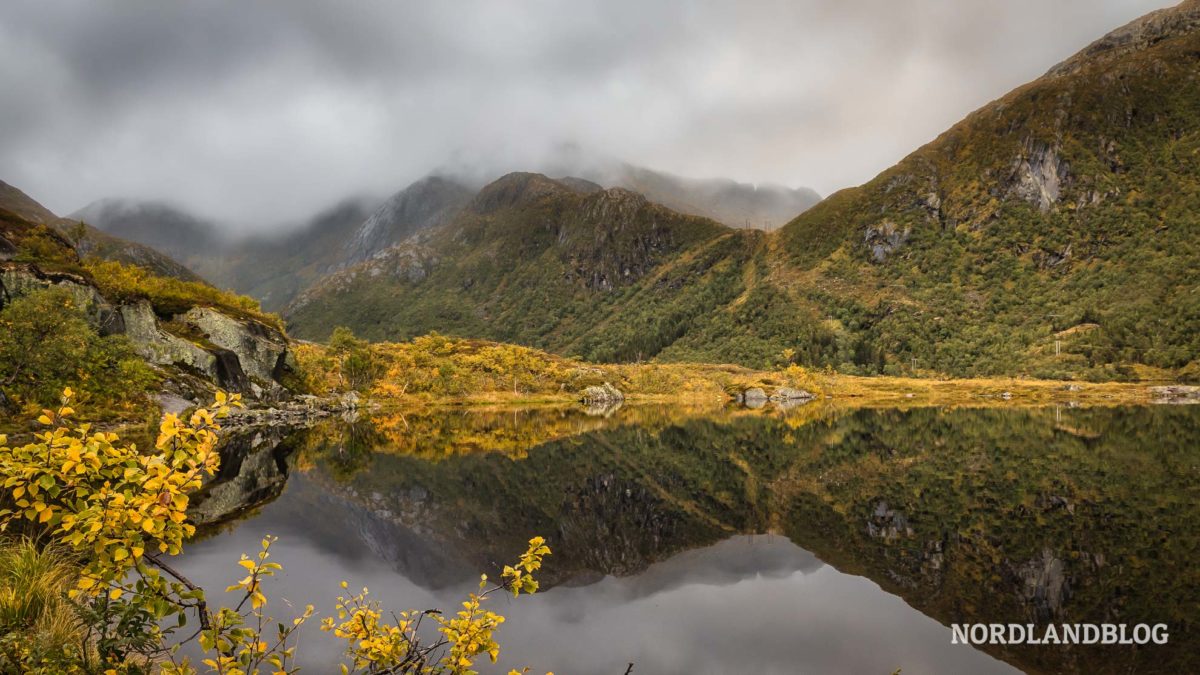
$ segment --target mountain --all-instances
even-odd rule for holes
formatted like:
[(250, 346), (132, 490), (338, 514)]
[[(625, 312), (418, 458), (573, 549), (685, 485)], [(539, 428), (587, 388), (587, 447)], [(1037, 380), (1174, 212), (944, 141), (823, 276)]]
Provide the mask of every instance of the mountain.
[[(755, 233), (737, 233), (711, 220), (674, 212), (626, 189), (603, 190), (578, 181), (560, 182), (539, 174), (514, 172), (487, 186), (453, 219), (415, 239), (387, 249), (367, 261), (325, 278), (296, 299), (287, 311), (292, 330), (302, 336), (325, 337), (335, 324), (348, 324), (365, 336), (382, 339), (408, 337), (434, 330), (473, 335), (619, 359), (651, 356), (675, 338), (642, 329), (646, 320), (672, 331), (676, 320), (698, 318), (717, 301), (732, 299), (727, 290), (741, 273), (726, 260), (747, 249), (743, 242), (756, 240)], [(646, 306), (667, 310), (655, 297), (672, 303), (671, 316), (642, 316), (633, 311)]]
[(608, 176), (599, 175), (593, 179), (606, 185), (623, 187), (641, 193), (651, 200), (683, 213), (708, 217), (734, 228), (751, 228), (769, 231), (774, 230), (821, 201), (820, 195), (810, 188), (791, 188), (775, 185), (754, 185), (721, 178), (707, 179), (690, 179), (623, 163)]
[(344, 249), (344, 263), (362, 262), (385, 248), (399, 243), (421, 231), (445, 222), (471, 199), (473, 191), (454, 179), (437, 176), (427, 176), (393, 195), (366, 218), (356, 230)]
[(622, 187), (642, 194), (648, 199), (680, 212), (710, 218), (731, 227), (769, 231), (777, 229), (820, 201), (820, 195), (810, 188), (790, 188), (778, 185), (742, 183), (726, 178), (694, 179), (675, 175), (604, 157), (590, 155), (574, 145), (567, 145), (556, 150), (540, 169), (546, 175), (577, 177), (604, 187)]
[(285, 306), (299, 292), (321, 277), (345, 266), (347, 243), (353, 240), (359, 228), (375, 209), (378, 202), (373, 198), (357, 197), (345, 200), (316, 214), (297, 230), (286, 234), (252, 238), (232, 243), (209, 253), (209, 258), (201, 266), (218, 284), (259, 299), (266, 310), (275, 311)]
[(431, 330), (519, 342), (598, 360), (651, 358), (777, 365), (791, 360), (861, 373), (1017, 374), (1100, 378), (1161, 377), (1200, 378), (1200, 293), (1193, 270), (1200, 268), (1200, 105), (1200, 0), (1189, 0), (1118, 29), (1041, 77), (980, 109), (863, 186), (840, 191), (772, 233), (737, 231), (665, 208), (628, 190), (596, 190), (535, 175), (510, 175), (487, 187), (463, 213), (413, 241), (332, 276), (300, 296), (287, 312), (298, 334), (319, 337), (339, 323), (375, 338), (399, 338)]
[(80, 256), (89, 256), (130, 264), (149, 270), (158, 275), (190, 281), (200, 281), (200, 277), (179, 262), (147, 246), (110, 235), (75, 220), (60, 218), (20, 190), (0, 180), (0, 208), (25, 221), (47, 226), (66, 236), (69, 244)]
[(85, 222), (108, 234), (149, 246), (174, 258), (186, 262), (203, 252), (221, 249), (224, 242), (215, 224), (190, 214), (180, 208), (161, 202), (150, 202), (116, 199), (104, 199), (94, 202), (71, 214), (69, 218)]

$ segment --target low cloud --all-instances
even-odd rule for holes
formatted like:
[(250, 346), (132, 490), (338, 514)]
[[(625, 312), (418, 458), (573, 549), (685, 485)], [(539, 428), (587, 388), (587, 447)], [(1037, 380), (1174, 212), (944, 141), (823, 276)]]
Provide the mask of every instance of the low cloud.
[(823, 194), (867, 180), (969, 112), (1039, 74), (1103, 33), (1161, 5), (1161, 0), (863, 1), (642, 2), (629, 0), (493, 2), (324, 2), (250, 3), (234, 0), (176, 3), (10, 0), (0, 10), (0, 176), (62, 214), (105, 196), (165, 199), (249, 230), (299, 219), (352, 193), (389, 193), (439, 166), (459, 165), (493, 173), (533, 166), (565, 144), (674, 173), (813, 187)]

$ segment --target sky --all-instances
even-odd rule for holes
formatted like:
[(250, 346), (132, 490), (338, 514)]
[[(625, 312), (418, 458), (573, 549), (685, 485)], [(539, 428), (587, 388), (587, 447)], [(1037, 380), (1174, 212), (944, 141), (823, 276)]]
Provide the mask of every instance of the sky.
[(429, 1), (205, 0), (155, 3), (117, 0), (4, 0), (0, 7), (0, 176), (62, 216), (105, 197), (164, 200), (241, 230), (267, 229), (298, 221), (346, 197), (361, 194), (384, 196), (433, 171), (464, 169), (488, 176), (545, 165), (565, 148), (684, 175), (812, 187), (823, 195), (865, 182), (970, 112), (1042, 73), (1104, 33), (1166, 3), (1161, 0), (627, 0)]

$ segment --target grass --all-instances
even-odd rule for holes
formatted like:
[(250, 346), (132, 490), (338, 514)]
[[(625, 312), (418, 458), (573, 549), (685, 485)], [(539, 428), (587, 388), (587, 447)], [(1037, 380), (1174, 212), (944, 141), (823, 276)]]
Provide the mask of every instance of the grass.
[(56, 547), (41, 547), (28, 538), (0, 541), (0, 636), (0, 671), (9, 672), (14, 661), (12, 657), (17, 651), (36, 654), (60, 654), (79, 647), (82, 643), (83, 628), (74, 609), (65, 597), (65, 591), (74, 584), (77, 568), (70, 554)]

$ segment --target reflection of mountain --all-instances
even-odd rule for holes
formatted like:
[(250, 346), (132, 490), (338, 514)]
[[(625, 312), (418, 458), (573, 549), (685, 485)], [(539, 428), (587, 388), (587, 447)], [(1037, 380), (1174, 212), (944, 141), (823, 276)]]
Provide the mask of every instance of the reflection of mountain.
[[(341, 524), (330, 536), (353, 536), (419, 583), (437, 585), (455, 578), (458, 572), (437, 576), (454, 561), (464, 575), (509, 559), (532, 533), (547, 534), (555, 553), (544, 577), (546, 585), (586, 583), (603, 575), (645, 576), (643, 593), (655, 593), (656, 564), (704, 565), (678, 556), (742, 533), (779, 532), (844, 572), (864, 575), (941, 622), (1168, 622), (1172, 644), (1139, 653), (1127, 647), (993, 649), (993, 653), (1030, 670), (1139, 670), (1196, 665), (1193, 610), (1200, 602), (1200, 569), (1191, 563), (1200, 543), (1189, 524), (1200, 515), (1195, 491), (1200, 414), (1192, 408), (1077, 409), (1057, 421), (1053, 410), (964, 410), (860, 411), (801, 424), (765, 414), (684, 418), (649, 426), (617, 423), (535, 446), (522, 461), (487, 452), (453, 456), (437, 462), (386, 452), (365, 454), (352, 466), (337, 464), (327, 447), (310, 445), (297, 460), (307, 470), (301, 490), (315, 494), (295, 517), (310, 509)], [(711, 569), (700, 575), (711, 582), (736, 578), (738, 570)], [(1055, 430), (1066, 423), (1093, 431), (1084, 437)], [(765, 570), (804, 564), (785, 559)], [(762, 564), (757, 550), (747, 564)]]
[(749, 578), (761, 577), (771, 579), (784, 578), (798, 572), (808, 574), (819, 569), (825, 565), (811, 553), (798, 547), (785, 537), (769, 535), (738, 535), (707, 547), (685, 551), (649, 567), (641, 574), (628, 580), (622, 588), (631, 597), (640, 598), (690, 585), (723, 586), (734, 584)]

